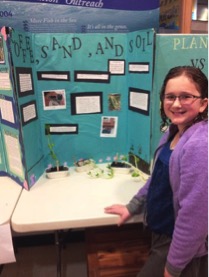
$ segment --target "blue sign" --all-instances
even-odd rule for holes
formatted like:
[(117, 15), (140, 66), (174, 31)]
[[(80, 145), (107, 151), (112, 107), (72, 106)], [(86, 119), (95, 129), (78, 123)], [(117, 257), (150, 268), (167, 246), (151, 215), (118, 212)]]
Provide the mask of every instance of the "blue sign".
[(159, 0), (151, 0), (147, 1), (137, 0), (139, 1), (133, 0), (124, 1), (118, 0), (110, 0), (112, 1), (102, 0), (91, 1), (81, 0), (8, 0), (4, 0), (8, 2), (14, 1), (12, 2), (28, 2), (39, 3), (56, 4), (74, 6), (84, 7), (93, 8), (116, 9), (114, 10), (129, 10), (138, 11), (147, 10), (151, 10), (159, 8)]
[(21, 1), (11, 0), (1, 2), (0, 9), (0, 27), (5, 26), (11, 27), (21, 31), (28, 31), (34, 33), (117, 33), (124, 33), (153, 28), (158, 30), (159, 24), (159, 0), (140, 1), (132, 0), (127, 1), (115, 0), (96, 0), (92, 1), (78, 0), (27, 0)]

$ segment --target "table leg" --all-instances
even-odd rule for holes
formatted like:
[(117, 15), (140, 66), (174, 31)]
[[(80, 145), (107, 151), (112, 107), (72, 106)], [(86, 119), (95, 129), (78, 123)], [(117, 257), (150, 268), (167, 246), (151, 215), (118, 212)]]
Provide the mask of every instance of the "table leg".
[(0, 276), (3, 270), (4, 265), (2, 264), (0, 264)]
[(57, 277), (61, 277), (62, 275), (62, 242), (60, 240), (59, 231), (55, 231), (55, 241), (57, 256)]

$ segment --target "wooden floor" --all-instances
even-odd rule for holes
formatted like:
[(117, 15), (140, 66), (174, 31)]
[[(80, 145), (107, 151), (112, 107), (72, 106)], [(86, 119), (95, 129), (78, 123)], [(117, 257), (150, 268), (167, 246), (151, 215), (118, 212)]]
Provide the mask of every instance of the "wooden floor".
[[(57, 254), (55, 245), (51, 244), (47, 245), (40, 245), (36, 246), (32, 245), (20, 246), (17, 247), (16, 258), (16, 263), (12, 263), (4, 265), (2, 273), (0, 275), (2, 277), (57, 277), (56, 273), (57, 267), (56, 263), (57, 261)], [(78, 242), (68, 242), (65, 247), (62, 251), (62, 277), (87, 277), (86, 254), (85, 243), (82, 241)]]

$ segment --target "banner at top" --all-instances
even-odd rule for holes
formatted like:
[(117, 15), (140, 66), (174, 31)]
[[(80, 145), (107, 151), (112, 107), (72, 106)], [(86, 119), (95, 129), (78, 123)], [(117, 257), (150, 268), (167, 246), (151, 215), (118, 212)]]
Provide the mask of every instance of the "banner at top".
[(70, 0), (21, 0), (23, 1), (10, 0), (2, 1), (0, 0), (0, 30), (2, 26), (14, 28), (20, 31), (25, 31), (35, 33), (118, 33), (124, 33), (153, 28), (158, 30), (159, 24), (159, 0), (153, 0), (146, 1), (138, 0)]
[[(124, 1), (120, 0), (96, 0), (92, 1), (84, 0), (11, 0), (9, 1), (18, 2), (27, 2), (40, 3), (55, 4), (66, 5), (83, 7), (98, 8), (121, 10), (140, 11), (151, 10), (159, 8), (159, 0), (148, 0), (150, 1), (137, 0), (139, 1), (133, 0)], [(7, 1), (9, 0), (5, 0), (5, 2)]]

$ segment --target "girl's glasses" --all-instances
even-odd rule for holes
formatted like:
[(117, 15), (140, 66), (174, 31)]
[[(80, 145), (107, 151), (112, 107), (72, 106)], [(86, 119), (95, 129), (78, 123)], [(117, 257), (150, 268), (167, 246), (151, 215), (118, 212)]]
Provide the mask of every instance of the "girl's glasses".
[(189, 105), (193, 103), (194, 99), (202, 98), (200, 97), (202, 96), (197, 96), (189, 94), (182, 95), (178, 96), (170, 94), (165, 94), (163, 98), (165, 103), (172, 104), (176, 101), (177, 97), (178, 98), (181, 104), (184, 105)]

